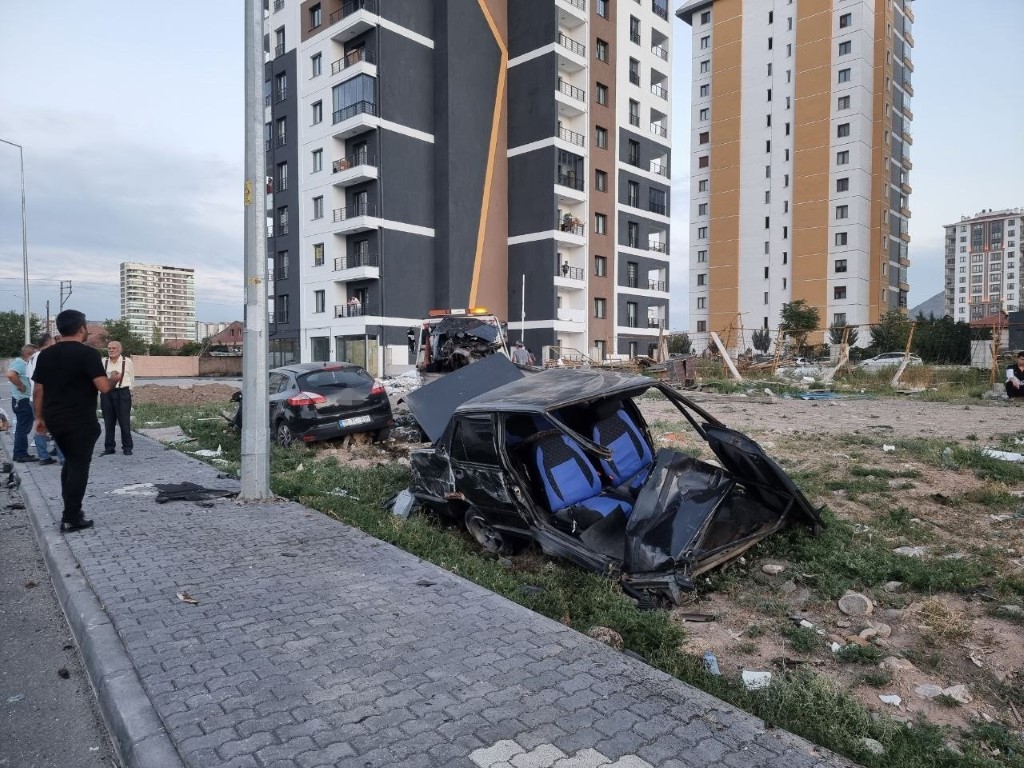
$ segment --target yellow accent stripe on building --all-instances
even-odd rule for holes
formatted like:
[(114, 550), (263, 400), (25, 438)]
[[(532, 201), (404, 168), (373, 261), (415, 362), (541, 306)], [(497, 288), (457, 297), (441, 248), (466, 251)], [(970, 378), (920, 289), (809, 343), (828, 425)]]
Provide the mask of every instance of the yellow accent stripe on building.
[(491, 192), (493, 174), (507, 72), (508, 52), (486, 4), (486, 0), (477, 1), (499, 48), (501, 55), (497, 86), (492, 118), (492, 126), (479, 223), (477, 244), (468, 306), (476, 306), (478, 289), (482, 265), (484, 244)]

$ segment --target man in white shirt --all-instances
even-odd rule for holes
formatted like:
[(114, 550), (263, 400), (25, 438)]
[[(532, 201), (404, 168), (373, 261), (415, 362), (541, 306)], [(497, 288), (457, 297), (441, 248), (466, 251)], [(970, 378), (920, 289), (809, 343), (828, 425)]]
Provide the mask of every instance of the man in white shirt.
[(104, 449), (100, 455), (110, 455), (115, 453), (115, 427), (120, 426), (121, 443), (124, 456), (128, 456), (133, 454), (133, 442), (130, 426), (130, 420), (132, 400), (131, 389), (134, 383), (134, 374), (132, 361), (122, 355), (122, 346), (120, 342), (111, 340), (107, 346), (108, 356), (104, 362), (104, 369), (109, 377), (116, 372), (119, 377), (114, 387), (107, 393), (101, 393), (100, 402), (104, 423)]
[[(41, 435), (33, 431), (33, 440), (40, 465), (55, 464), (59, 460), (63, 465), (63, 457), (59, 448), (54, 445), (56, 458), (50, 456), (48, 449), (48, 439), (46, 435)], [(51, 333), (43, 333), (39, 338), (37, 351), (32, 356), (26, 365), (30, 386), (29, 392), (31, 397), (32, 389), (32, 378), (41, 351), (57, 343)]]

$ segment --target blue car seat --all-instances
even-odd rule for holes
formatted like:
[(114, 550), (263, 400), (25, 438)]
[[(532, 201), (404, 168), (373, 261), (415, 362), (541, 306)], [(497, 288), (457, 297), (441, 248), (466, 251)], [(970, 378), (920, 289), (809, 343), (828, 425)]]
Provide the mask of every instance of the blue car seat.
[(633, 492), (638, 491), (648, 476), (653, 460), (652, 450), (643, 433), (623, 407), (619, 405), (614, 413), (598, 421), (593, 428), (592, 439), (598, 444), (610, 450), (612, 454), (611, 459), (600, 459), (600, 465), (615, 486), (625, 485)]
[(539, 439), (532, 450), (539, 478), (549, 509), (556, 517), (567, 518), (581, 527), (585, 527), (617, 510), (628, 516), (633, 508), (629, 502), (614, 496), (602, 494), (602, 483), (597, 470), (580, 447), (566, 436), (561, 434), (553, 434)]

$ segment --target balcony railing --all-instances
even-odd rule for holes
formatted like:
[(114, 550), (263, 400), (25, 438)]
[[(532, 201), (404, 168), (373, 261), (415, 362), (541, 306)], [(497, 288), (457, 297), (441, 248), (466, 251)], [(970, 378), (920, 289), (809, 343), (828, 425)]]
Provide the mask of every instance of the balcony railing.
[(564, 219), (560, 220), (556, 218), (555, 224), (556, 230), (580, 236), (586, 236), (586, 228), (584, 224), (576, 222), (571, 218), (568, 220)]
[(585, 139), (584, 135), (559, 126), (558, 133), (559, 138), (578, 146), (585, 146)]
[(359, 317), (378, 314), (376, 307), (371, 305), (365, 305), (356, 301), (347, 304), (335, 305), (334, 310), (334, 318), (344, 318)]
[(653, 45), (651, 50), (653, 54), (663, 60), (668, 60), (668, 53), (667, 49), (662, 46), (658, 45)]
[(573, 53), (582, 57), (586, 57), (586, 46), (560, 32), (558, 36), (558, 41), (560, 45), (566, 48)]
[(626, 327), (634, 328), (638, 327), (638, 318), (635, 316), (627, 316), (626, 321)]
[(669, 95), (668, 89), (659, 84), (651, 84), (651, 93), (663, 99), (667, 100)]
[(662, 292), (666, 291), (666, 281), (649, 281), (649, 290)]
[(272, 95), (268, 94), (264, 97), (264, 106), (266, 107), (270, 107), (271, 105), (271, 96)]
[(585, 91), (560, 79), (558, 81), (558, 89), (561, 93), (585, 103)]
[(629, 123), (634, 126), (639, 127), (640, 125), (640, 119), (639, 115), (631, 114), (629, 116)]
[(668, 20), (668, 6), (658, 0), (652, 0), (652, 9), (654, 13), (663, 19)]
[(647, 318), (647, 327), (657, 329), (663, 327), (663, 320), (658, 318)]
[(563, 264), (556, 273), (556, 276), (560, 276), (564, 278), (576, 280), (583, 280), (585, 277), (585, 273), (583, 269)]
[(339, 110), (333, 112), (333, 123), (336, 124), (360, 114), (366, 114), (375, 115), (377, 114), (375, 102), (363, 100), (355, 103), (343, 109)]
[(332, 173), (339, 173), (360, 165), (370, 165), (376, 167), (376, 160), (374, 155), (365, 151), (361, 151), (349, 155), (341, 159), (333, 161), (332, 166)]
[(285, 4), (283, 0), (275, 0), (274, 5), (274, 11), (277, 12), (283, 10)]
[(557, 182), (559, 185), (568, 187), (580, 191), (584, 191), (584, 182), (582, 178), (574, 174), (565, 174), (559, 173), (557, 177)]
[(378, 254), (357, 253), (350, 255), (339, 257), (334, 259), (334, 271), (339, 271), (361, 267), (377, 267), (379, 259)]
[(272, 141), (269, 139), (265, 139), (264, 143), (265, 151), (269, 151), (272, 147)]
[(651, 172), (669, 179), (670, 169), (667, 164), (652, 162), (650, 166)]
[(276, 101), (279, 102), (285, 101), (287, 98), (287, 87), (281, 87), (275, 91), (276, 97)]
[(651, 132), (663, 138), (666, 138), (668, 132), (666, 126), (655, 123), (652, 123), (651, 128)]
[(284, 55), (285, 50), (285, 46), (283, 43), (275, 46), (275, 57), (279, 57)]
[(275, 185), (276, 191), (281, 192), (288, 190), (288, 178), (284, 177), (277, 180)]
[(585, 0), (566, 0), (569, 4), (578, 8), (585, 11), (586, 9), (586, 5)]
[(376, 212), (375, 204), (371, 203), (361, 203), (333, 210), (333, 222), (337, 223), (343, 221), (362, 216), (374, 216)]
[(339, 60), (332, 62), (332, 75), (335, 75), (347, 68), (364, 61), (370, 64), (375, 64), (375, 54), (364, 47), (360, 47), (351, 51)]
[(668, 253), (668, 243), (665, 241), (650, 241), (648, 245), (648, 250), (659, 253), (666, 254)]
[(630, 32), (630, 39), (632, 43), (639, 44), (641, 43), (641, 35), (637, 32)]
[(639, 86), (640, 84), (640, 76), (638, 72), (629, 72), (629, 81), (633, 84)]
[(648, 208), (649, 211), (660, 215), (667, 215), (667, 206), (662, 203), (658, 203), (650, 202)]
[(287, 135), (280, 135), (274, 138), (274, 147), (281, 147), (286, 145), (287, 141)]
[(350, 15), (361, 10), (366, 10), (372, 13), (376, 13), (376, 0), (346, 0), (341, 7), (330, 15), (328, 24), (332, 25), (340, 21)]

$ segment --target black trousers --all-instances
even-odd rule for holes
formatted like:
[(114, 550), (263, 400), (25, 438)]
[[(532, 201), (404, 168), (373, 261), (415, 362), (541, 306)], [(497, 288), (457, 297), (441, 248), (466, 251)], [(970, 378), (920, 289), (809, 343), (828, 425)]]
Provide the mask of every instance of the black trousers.
[(1015, 388), (1009, 380), (1005, 384), (1006, 395), (1010, 398), (1024, 397), (1024, 385), (1020, 388)]
[(82, 503), (88, 482), (89, 472), (95, 445), (100, 435), (99, 423), (94, 421), (90, 424), (68, 427), (60, 425), (49, 425), (50, 432), (55, 442), (65, 457), (61, 473), (61, 488), (64, 507), (62, 517), (62, 522), (76, 522), (83, 518)]
[(123, 450), (133, 450), (133, 441), (130, 429), (130, 417), (132, 400), (130, 388), (115, 388), (111, 392), (99, 395), (104, 424), (104, 450), (111, 451), (115, 450), (115, 424), (120, 426), (121, 445)]

